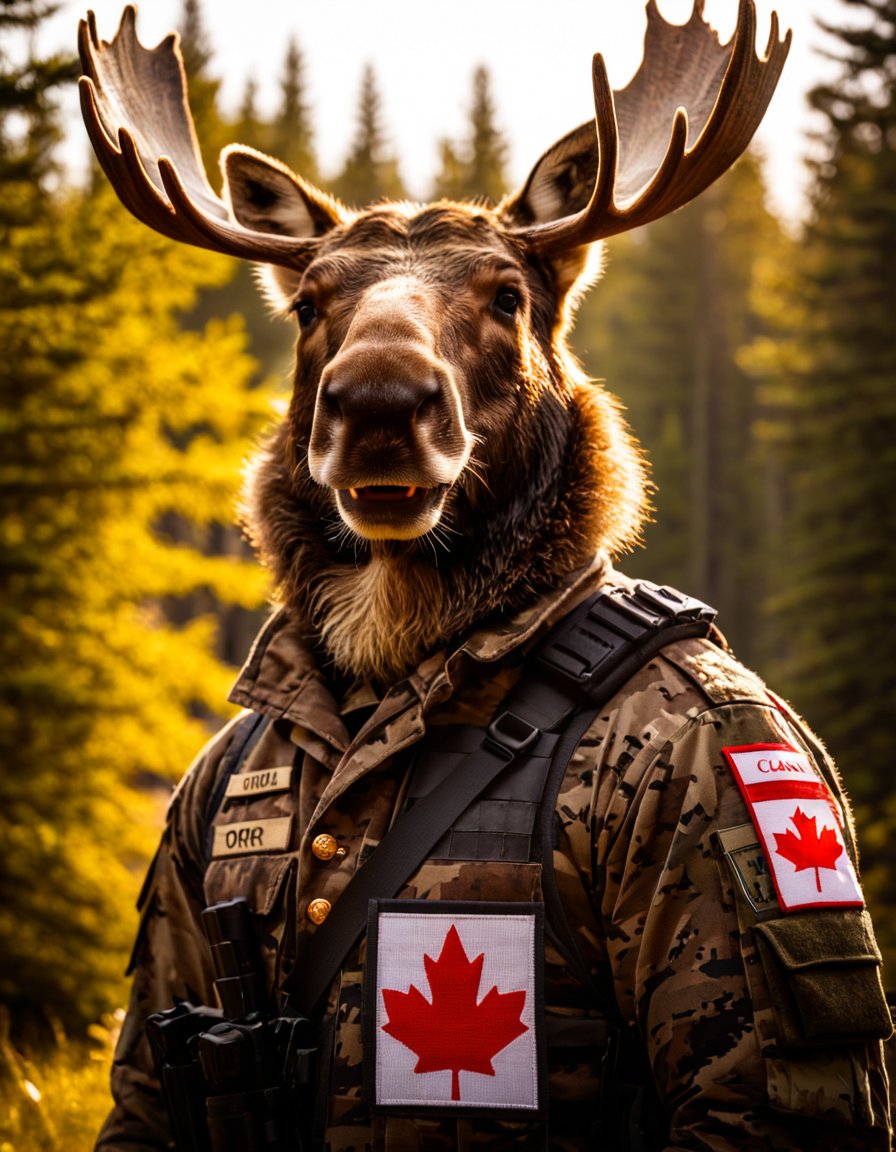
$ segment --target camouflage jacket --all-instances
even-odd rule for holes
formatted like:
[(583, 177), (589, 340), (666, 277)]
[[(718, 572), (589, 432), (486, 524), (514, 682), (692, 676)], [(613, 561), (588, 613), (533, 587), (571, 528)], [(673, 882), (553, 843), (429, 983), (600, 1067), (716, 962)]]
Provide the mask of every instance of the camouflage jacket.
[[(646, 664), (594, 719), (569, 762), (556, 805), (555, 875), (566, 915), (591, 971), (604, 974), (621, 1016), (640, 1036), (669, 1125), (668, 1149), (889, 1150), (887, 1087), (880, 1038), (886, 1028), (876, 946), (864, 909), (813, 906), (782, 912), (736, 772), (740, 751), (782, 746), (829, 781), (843, 814), (842, 835), (854, 860), (852, 819), (825, 751), (801, 721), (717, 642), (695, 638), (671, 644)], [(227, 798), (209, 823), (211, 801), (236, 721), (206, 746), (174, 794), (162, 842), (143, 891), (132, 998), (113, 1066), (114, 1107), (98, 1140), (101, 1152), (166, 1149), (168, 1133), (142, 1025), (147, 1015), (183, 998), (213, 1004), (212, 972), (199, 916), (205, 904), (244, 894), (255, 909), (271, 989), (280, 988), (314, 945), (313, 901), (336, 902), (347, 882), (383, 838), (405, 793), (409, 749), (439, 725), (485, 724), (520, 672), (520, 652), (602, 582), (628, 583), (599, 561), (521, 616), (472, 634), (450, 652), (435, 654), (385, 694), (352, 737), (351, 713), (372, 703), (363, 689), (340, 703), (289, 618), (277, 614), (262, 633), (231, 697), (236, 703), (274, 719), (239, 771), (251, 794)], [(562, 1053), (550, 1063), (547, 1124), (473, 1116), (436, 1117), (372, 1113), (363, 1095), (364, 942), (345, 963), (329, 994), (321, 1034), (327, 1078), (315, 1106), (318, 1143), (333, 1152), (489, 1147), (589, 1149), (589, 1128), (598, 1095), (602, 1052)], [(400, 895), (430, 901), (538, 901), (542, 894), (539, 862), (432, 860), (422, 865)], [(544, 1003), (548, 1021), (593, 1014), (563, 958), (548, 942), (545, 952)], [(803, 861), (791, 850), (795, 868), (814, 881), (834, 870), (830, 851)], [(811, 839), (804, 826), (790, 835)]]

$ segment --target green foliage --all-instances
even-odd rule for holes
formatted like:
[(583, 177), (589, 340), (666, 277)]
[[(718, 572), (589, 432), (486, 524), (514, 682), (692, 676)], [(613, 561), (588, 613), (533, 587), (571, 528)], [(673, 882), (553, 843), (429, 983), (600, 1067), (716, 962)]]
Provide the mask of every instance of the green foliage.
[[(207, 171), (214, 178), (218, 171), (218, 153), (225, 146), (236, 141), (273, 156), (314, 180), (316, 166), (301, 54), (293, 40), (287, 47), (281, 83), (281, 105), (273, 120), (266, 120), (257, 108), (257, 84), (252, 77), (247, 82), (236, 119), (231, 124), (222, 117), (217, 104), (221, 80), (214, 75), (212, 57), (197, 1), (191, 0), (185, 6), (182, 40), (189, 80), (190, 101)], [(293, 325), (273, 322), (254, 282), (253, 268), (233, 260), (219, 286), (202, 292), (189, 315), (183, 318), (184, 325), (201, 329), (215, 317), (234, 314), (242, 317), (257, 365), (256, 383), (275, 377), (285, 378), (291, 362), (294, 337)], [(198, 50), (188, 51), (189, 44), (198, 44)]]
[(280, 87), (281, 91), (280, 105), (270, 128), (270, 153), (311, 182), (317, 182), (318, 172), (313, 140), (313, 132), (306, 88), (304, 58), (294, 37), (289, 41), (284, 61)]
[(134, 927), (129, 909), (159, 821), (159, 794), (182, 770), (207, 735), (200, 718), (219, 711), (231, 674), (213, 657), (214, 624), (198, 619), (175, 630), (158, 609), (161, 600), (211, 588), (219, 598), (255, 606), (263, 596), (263, 580), (253, 564), (207, 556), (163, 538), (157, 529), (175, 512), (205, 530), (228, 518), (240, 461), (266, 413), (263, 394), (248, 388), (253, 371), (240, 323), (215, 321), (199, 332), (182, 333), (178, 317), (195, 303), (197, 291), (230, 275), (225, 261), (157, 239), (125, 214), (109, 189), (65, 196), (41, 191), (40, 177), (52, 167), (46, 148), (54, 121), (43, 96), (28, 113), (30, 130), (4, 153), (0, 223), (0, 607), (0, 964), (0, 1001), (13, 1011), (16, 1028), (53, 1018), (76, 1030), (120, 1000), (123, 963)]
[(203, 20), (200, 0), (184, 0), (180, 30), (180, 45), (187, 77), (189, 102), (206, 171), (214, 188), (218, 185), (218, 159), (221, 149), (231, 142), (229, 131), (219, 113), (218, 98), (221, 81), (210, 72), (212, 51)]
[(331, 190), (349, 205), (362, 206), (382, 198), (400, 199), (405, 195), (396, 160), (389, 151), (383, 122), (382, 103), (372, 66), (368, 65), (364, 68), (360, 93), (356, 134), (342, 171), (332, 183)]
[[(35, 198), (42, 194), (44, 182), (53, 169), (51, 150), (58, 137), (52, 97), (57, 85), (77, 75), (74, 58), (59, 55), (45, 59), (37, 59), (29, 54), (21, 61), (15, 61), (4, 47), (16, 32), (33, 32), (43, 18), (55, 11), (56, 7), (31, 0), (4, 0), (0, 6), (0, 181), (17, 181), (16, 195), (0, 200), (0, 221), (12, 223), (20, 216), (26, 220)], [(25, 118), (26, 128), (17, 132), (11, 114)]]
[[(751, 363), (768, 378), (766, 434), (790, 472), (785, 518), (776, 551), (778, 594), (769, 602), (782, 642), (776, 663), (779, 680), (810, 719), (821, 725), (858, 808), (865, 855), (865, 877), (874, 898), (891, 909), (896, 901), (896, 881), (888, 860), (896, 819), (891, 780), (891, 719), (896, 707), (896, 501), (896, 348), (893, 341), (896, 288), (896, 0), (854, 0), (842, 25), (830, 30), (841, 72), (835, 82), (812, 93), (812, 103), (826, 120), (814, 181), (812, 216), (789, 264), (769, 272), (763, 297), (775, 336), (754, 346)], [(884, 916), (877, 917), (893, 964), (896, 960), (896, 931)]]
[[(0, 825), (4, 849), (0, 886), (0, 998), (30, 1012), (51, 1011), (70, 1025), (92, 1018), (108, 1007), (132, 925), (120, 913), (133, 897), (135, 863), (143, 863), (158, 811), (133, 785), (141, 778), (175, 779), (203, 740), (204, 727), (194, 715), (219, 711), (230, 674), (210, 655), (214, 629), (204, 620), (172, 631), (153, 604), (208, 586), (223, 598), (256, 605), (264, 593), (254, 567), (202, 555), (160, 539), (153, 527), (172, 510), (202, 525), (225, 516), (247, 435), (260, 423), (262, 397), (245, 390), (252, 370), (238, 325), (218, 322), (201, 333), (179, 333), (175, 316), (216, 273), (211, 260), (153, 240), (127, 221), (105, 192), (93, 199), (56, 206), (49, 218), (6, 232), (0, 278), (0, 339), (9, 356), (0, 372), (0, 531), (4, 553), (0, 618), (0, 755), (6, 768), (0, 786)], [(31, 898), (35, 876), (41, 878), (42, 901)]]
[(637, 435), (648, 448), (656, 486), (656, 522), (647, 526), (646, 549), (625, 562), (628, 571), (675, 584), (707, 600), (720, 610), (722, 626), (742, 658), (751, 663), (757, 656), (758, 627), (766, 560), (765, 525), (773, 486), (771, 473), (752, 432), (757, 413), (756, 382), (737, 364), (737, 352), (761, 327), (752, 298), (760, 256), (783, 253), (786, 242), (763, 203), (763, 189), (757, 159), (748, 156), (693, 204), (635, 234), (609, 243), (610, 272), (584, 304), (576, 338), (591, 372), (607, 379), (611, 390), (622, 397)]
[(243, 97), (239, 108), (235, 125), (237, 142), (265, 151), (265, 126), (262, 121), (257, 107), (258, 85), (254, 77), (250, 76), (246, 82)]
[(446, 140), (440, 142), (441, 168), (434, 185), (433, 198), (482, 199), (496, 204), (507, 190), (507, 175), (506, 170), (508, 146), (496, 123), (495, 105), (490, 88), (490, 74), (484, 66), (478, 66), (474, 73), (468, 139), (461, 145), (455, 145)]

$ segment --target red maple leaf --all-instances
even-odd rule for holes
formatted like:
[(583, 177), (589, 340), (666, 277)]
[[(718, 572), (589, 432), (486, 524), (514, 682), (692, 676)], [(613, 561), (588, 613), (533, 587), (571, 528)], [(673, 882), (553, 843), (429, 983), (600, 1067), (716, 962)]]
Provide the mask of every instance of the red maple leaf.
[(452, 1101), (460, 1101), (459, 1072), (466, 1071), (495, 1076), (491, 1058), (529, 1028), (519, 1020), (527, 996), (525, 990), (499, 994), (496, 985), (477, 1003), (484, 953), (469, 961), (455, 926), (451, 925), (447, 933), (437, 960), (424, 953), (424, 965), (432, 997), (431, 1004), (413, 984), (407, 993), (391, 989), (381, 990), (389, 1019), (382, 1029), (419, 1056), (413, 1072), (424, 1073), (447, 1070), (452, 1072)]
[(823, 868), (836, 870), (836, 862), (843, 852), (843, 847), (834, 828), (824, 826), (819, 834), (816, 816), (807, 817), (798, 806), (790, 819), (797, 829), (797, 834), (788, 829), (784, 834), (774, 833), (777, 852), (794, 864), (797, 872), (810, 868), (815, 868), (817, 891), (822, 892), (819, 869)]

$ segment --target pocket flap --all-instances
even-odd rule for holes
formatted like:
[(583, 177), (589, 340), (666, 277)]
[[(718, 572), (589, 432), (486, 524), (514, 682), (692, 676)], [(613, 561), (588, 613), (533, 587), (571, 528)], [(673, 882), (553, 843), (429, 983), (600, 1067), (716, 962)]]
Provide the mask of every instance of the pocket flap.
[(866, 910), (842, 910), (806, 913), (753, 926), (782, 1044), (793, 1047), (804, 1047), (823, 1042), (857, 1043), (890, 1037), (893, 1028), (879, 975), (881, 959)]
[(209, 905), (238, 896), (246, 896), (255, 915), (262, 917), (270, 915), (274, 907), (293, 858), (289, 855), (266, 855), (229, 858), (212, 861), (206, 872), (204, 884), (205, 900)]
[(881, 955), (871, 930), (869, 917), (865, 910), (843, 910), (835, 912), (805, 913), (754, 925), (754, 932), (762, 938), (783, 966), (791, 972), (824, 966), (880, 965)]

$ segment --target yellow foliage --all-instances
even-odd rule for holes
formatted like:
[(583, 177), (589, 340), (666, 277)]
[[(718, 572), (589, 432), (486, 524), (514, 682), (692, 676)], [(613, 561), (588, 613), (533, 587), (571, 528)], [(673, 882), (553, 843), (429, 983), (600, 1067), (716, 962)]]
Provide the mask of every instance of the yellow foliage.
[(22, 1054), (15, 1049), (4, 1030), (0, 1036), (0, 1148), (5, 1152), (92, 1152), (97, 1132), (111, 1105), (108, 1085), (110, 1064), (115, 1041), (123, 1013), (119, 1012), (90, 1027), (88, 1041), (73, 1043), (60, 1033), (55, 1047), (39, 1056)]
[[(122, 1000), (122, 973), (135, 927), (134, 902), (171, 785), (206, 741), (210, 726), (230, 713), (224, 701), (234, 673), (216, 657), (216, 602), (256, 609), (264, 603), (266, 583), (258, 567), (242, 554), (207, 556), (213, 526), (231, 522), (244, 458), (268, 419), (270, 394), (258, 385), (242, 322), (234, 318), (189, 331), (182, 318), (205, 288), (221, 285), (234, 273), (231, 263), (157, 238), (126, 215), (108, 190), (44, 201), (36, 217), (4, 231), (0, 267), (0, 475), (0, 760), (0, 1001), (27, 1015), (56, 1016), (75, 1029)], [(172, 623), (170, 606), (190, 601), (183, 609)]]

